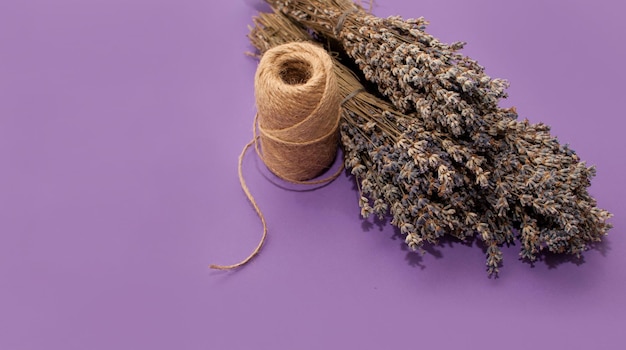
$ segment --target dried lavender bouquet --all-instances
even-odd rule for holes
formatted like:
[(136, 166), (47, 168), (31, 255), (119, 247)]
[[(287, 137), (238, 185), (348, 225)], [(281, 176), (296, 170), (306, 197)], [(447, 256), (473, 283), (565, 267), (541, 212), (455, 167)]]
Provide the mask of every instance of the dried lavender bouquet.
[[(425, 241), (436, 244), (441, 236), (448, 234), (463, 240), (474, 235), (474, 230), (482, 229), (486, 211), (473, 212), (484, 202), (484, 193), (473, 180), (485, 172), (480, 165), (485, 160), (472, 148), (471, 143), (453, 139), (444, 133), (424, 128), (422, 119), (417, 114), (406, 115), (398, 111), (389, 103), (367, 92), (351, 70), (334, 58), (334, 65), (340, 92), (345, 100), (343, 105), (340, 131), (346, 166), (356, 178), (361, 195), (359, 203), (363, 218), (376, 213), (381, 219), (392, 213), (392, 222), (406, 237), (406, 243), (415, 250)], [(251, 41), (261, 54), (273, 47), (293, 41), (313, 40), (309, 33), (279, 13), (272, 14), (262, 13), (257, 17), (249, 35)], [(490, 240), (489, 261), (494, 273), (501, 258), (497, 246), (503, 242)], [(510, 229), (500, 236), (511, 242), (515, 239)]]
[[(593, 234), (576, 235), (578, 226), (599, 227), (592, 214), (586, 221), (575, 217), (585, 205), (603, 225), (608, 213), (595, 208), (595, 204), (585, 191), (590, 170), (580, 163), (572, 152), (562, 147), (550, 137), (546, 126), (515, 122), (513, 110), (500, 110), (509, 120), (501, 120), (494, 128), (510, 139), (515, 132), (523, 136), (517, 148), (526, 148), (526, 154), (544, 155), (546, 150), (563, 157), (546, 163), (576, 165), (572, 168), (562, 169), (564, 174), (573, 169), (576, 175), (570, 174), (569, 188), (564, 191), (551, 180), (552, 170), (537, 162), (540, 157), (528, 158), (521, 162), (506, 152), (495, 153), (497, 157), (486, 158), (477, 143), (436, 127), (421, 113), (403, 114), (387, 103), (368, 93), (359, 93), (345, 103), (341, 130), (346, 165), (357, 178), (362, 194), (360, 203), (364, 217), (374, 212), (383, 217), (389, 209), (393, 217), (392, 223), (400, 228), (410, 247), (417, 248), (425, 241), (435, 243), (444, 233), (463, 239), (478, 232), (487, 247), (487, 265), (490, 273), (497, 273), (501, 258), (499, 246), (514, 239), (513, 227), (521, 228), (522, 257), (533, 260), (542, 249), (558, 252), (580, 253), (588, 242), (599, 241), (598, 230), (590, 230)], [(249, 36), (260, 52), (287, 41), (312, 39), (307, 32), (278, 15), (261, 15)], [(545, 188), (548, 195), (555, 188), (565, 194), (564, 198), (577, 200), (575, 208), (564, 214), (561, 224), (570, 230), (564, 234), (554, 233), (558, 224), (550, 220), (562, 203), (556, 204), (551, 195), (534, 198), (528, 194)], [(349, 96), (363, 87), (343, 65), (336, 63), (342, 94)], [(497, 168), (504, 165), (523, 169), (515, 173), (516, 177)], [(488, 174), (497, 174), (499, 181), (490, 183)], [(582, 192), (574, 193), (566, 192), (573, 187), (582, 188)], [(529, 168), (531, 160), (540, 165)]]

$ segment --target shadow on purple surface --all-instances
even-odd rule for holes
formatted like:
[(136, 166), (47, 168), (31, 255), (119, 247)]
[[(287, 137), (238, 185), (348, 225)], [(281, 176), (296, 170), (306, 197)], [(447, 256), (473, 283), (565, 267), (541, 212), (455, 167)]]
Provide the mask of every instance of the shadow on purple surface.
[[(538, 258), (537, 262), (543, 262), (550, 270), (555, 269), (559, 266), (566, 263), (572, 263), (579, 267), (585, 263), (585, 252), (579, 257), (574, 255), (564, 254), (559, 254), (547, 252), (541, 254)], [(598, 251), (602, 257), (606, 257), (608, 253), (611, 249), (610, 246), (610, 242), (606, 238), (602, 241), (595, 244), (589, 246), (588, 251)], [(535, 263), (528, 262), (533, 268)]]
[[(482, 250), (483, 254), (487, 254), (487, 246), (481, 241), (472, 236), (465, 241), (462, 241), (453, 237), (445, 237), (441, 238), (438, 244), (426, 244), (422, 247), (423, 253), (410, 250), (404, 241), (404, 238), (399, 229), (394, 226), (394, 232), (390, 239), (401, 241), (400, 246), (401, 250), (406, 252), (405, 260), (412, 267), (418, 267), (422, 270), (426, 268), (423, 262), (423, 255), (427, 254), (437, 259), (443, 258), (442, 248), (454, 248), (455, 245), (460, 245), (470, 247), (476, 246)], [(585, 253), (579, 256), (567, 254), (561, 254), (544, 251), (537, 258), (534, 262), (519, 258), (518, 260), (535, 268), (536, 264), (541, 263), (545, 264), (549, 270), (555, 270), (561, 265), (570, 263), (579, 266), (585, 264)], [(598, 251), (602, 257), (606, 257), (611, 249), (609, 240), (605, 238), (603, 241), (590, 245), (587, 251)], [(362, 226), (366, 232), (370, 230), (374, 225), (365, 220)], [(387, 220), (381, 220), (375, 219), (382, 224), (377, 224), (382, 231), (382, 226)], [(514, 243), (507, 246), (509, 247), (517, 245)], [(501, 263), (500, 267), (504, 266)]]
[(267, 3), (262, 0), (244, 0), (244, 2), (248, 4), (248, 6), (259, 12), (270, 12), (272, 11), (271, 7)]
[[(461, 245), (471, 247), (474, 245), (474, 237), (470, 238), (466, 241), (462, 241), (451, 237), (445, 237), (441, 238), (438, 244), (433, 244), (425, 243), (422, 247), (422, 252), (417, 251), (413, 251), (405, 244), (403, 236), (398, 228), (394, 226), (394, 232), (390, 239), (400, 241), (400, 249), (406, 253), (405, 260), (412, 267), (418, 267), (422, 270), (426, 268), (423, 262), (423, 257), (426, 253), (436, 259), (442, 259), (444, 255), (441, 248), (452, 248), (456, 245)], [(486, 248), (481, 248), (485, 254), (486, 252)], [(481, 242), (478, 242), (479, 247)]]

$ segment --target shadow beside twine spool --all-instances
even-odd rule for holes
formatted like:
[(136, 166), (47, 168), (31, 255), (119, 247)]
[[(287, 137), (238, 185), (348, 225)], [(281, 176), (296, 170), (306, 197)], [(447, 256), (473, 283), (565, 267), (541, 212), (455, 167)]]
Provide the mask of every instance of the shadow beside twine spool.
[(313, 44), (302, 42), (295, 42), (275, 47), (267, 51), (261, 59), (255, 77), (255, 92), (259, 133), (263, 161), (274, 174), (288, 181), (299, 182), (311, 179), (319, 175), (331, 165), (335, 158), (338, 147), (338, 128), (340, 116), (340, 96), (334, 72), (332, 59), (324, 49)]

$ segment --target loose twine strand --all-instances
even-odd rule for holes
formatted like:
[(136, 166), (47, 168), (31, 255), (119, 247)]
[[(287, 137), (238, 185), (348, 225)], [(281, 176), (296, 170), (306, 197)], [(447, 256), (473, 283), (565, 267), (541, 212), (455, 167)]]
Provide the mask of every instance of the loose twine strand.
[(236, 264), (228, 265), (209, 265), (211, 269), (229, 270), (244, 266), (259, 253), (267, 238), (267, 224), (263, 214), (245, 182), (242, 171), (243, 157), (253, 145), (258, 156), (272, 172), (280, 178), (292, 183), (313, 185), (331, 182), (339, 176), (343, 170), (343, 162), (336, 172), (324, 179), (311, 180), (327, 169), (335, 159), (338, 147), (338, 131), (341, 105), (361, 91), (357, 90), (340, 101), (340, 96), (334, 72), (332, 59), (324, 49), (306, 42), (295, 42), (278, 46), (267, 51), (260, 60), (255, 79), (255, 89), (257, 112), (254, 121), (252, 140), (245, 145), (238, 159), (238, 175), (242, 189), (262, 222), (263, 232), (259, 243), (249, 256)]
[(248, 257), (238, 263), (230, 265), (220, 265), (212, 264), (209, 266), (211, 269), (226, 270), (234, 269), (247, 263), (255, 256), (256, 256), (261, 249), (266, 239), (267, 233), (267, 226), (265, 218), (250, 191), (243, 177), (242, 168), (243, 158), (250, 147), (254, 144), (256, 148), (258, 136), (256, 136), (245, 145), (239, 156), (238, 163), (238, 174), (241, 186), (246, 196), (251, 203), (262, 223), (263, 231), (261, 239), (257, 246)]

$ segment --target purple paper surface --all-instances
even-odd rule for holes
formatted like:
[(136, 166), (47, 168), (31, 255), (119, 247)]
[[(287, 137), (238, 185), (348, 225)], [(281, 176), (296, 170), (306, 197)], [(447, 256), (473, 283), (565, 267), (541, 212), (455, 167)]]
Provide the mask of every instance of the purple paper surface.
[(169, 0), (12, 0), (0, 2), (0, 350), (143, 349), (397, 349), (401, 348), (456, 349), (626, 349), (626, 291), (625, 187), (624, 86), (626, 75), (624, 4), (616, 1), (377, 0), (373, 12), (380, 16), (426, 17), (431, 23), (427, 31), (444, 41), (468, 41), (464, 52), (479, 61), (491, 76), (506, 78), (512, 83), (505, 106), (516, 106), (521, 117), (551, 125), (553, 133), (599, 171), (590, 190), (600, 206), (614, 213), (613, 227), (601, 248), (584, 253), (584, 264), (557, 259), (539, 262), (533, 267), (516, 259), (519, 246), (506, 248), (500, 279), (487, 279), (481, 247), (451, 243), (429, 248), (424, 256), (409, 252), (391, 226), (368, 225), (360, 218), (354, 181), (345, 175), (325, 187), (309, 191), (293, 191), (294, 186), (276, 181), (253, 152), (244, 157), (244, 177), (268, 221), (269, 238), (259, 257), (235, 273), (209, 270), (208, 263), (229, 264), (248, 256), (261, 236), (261, 225), (237, 180), (237, 156), (250, 138), (255, 111), (253, 81), (257, 61), (243, 53), (252, 49), (245, 36), (254, 14), (265, 7), (261, 1)]

